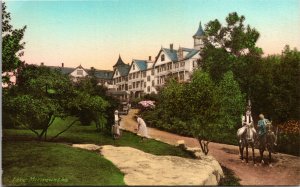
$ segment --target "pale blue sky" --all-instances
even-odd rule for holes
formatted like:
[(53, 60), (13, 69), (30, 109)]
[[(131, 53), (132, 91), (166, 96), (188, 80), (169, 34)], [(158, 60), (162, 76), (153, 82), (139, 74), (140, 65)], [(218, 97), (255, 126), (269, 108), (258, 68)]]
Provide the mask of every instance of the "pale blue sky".
[(24, 59), (29, 63), (39, 64), (43, 62), (47, 65), (60, 65), (63, 61), (66, 66), (72, 67), (81, 64), (86, 68), (93, 67), (111, 70), (120, 53), (126, 63), (130, 63), (132, 59), (145, 59), (149, 56), (156, 56), (161, 46), (167, 47), (170, 43), (174, 43), (175, 47), (181, 46), (188, 47), (193, 47), (192, 35), (196, 32), (200, 20), (204, 24), (213, 19), (218, 19), (223, 23), (228, 13), (236, 11), (246, 17), (246, 23), (257, 29), (261, 35), (258, 44), (266, 54), (280, 53), (286, 43), (293, 47), (300, 48), (300, 0), (295, 0), (104, 0), (100, 1), (7, 1), (8, 9), (11, 13), (13, 25), (18, 28), (24, 25), (28, 27), (25, 34), (26, 47)]

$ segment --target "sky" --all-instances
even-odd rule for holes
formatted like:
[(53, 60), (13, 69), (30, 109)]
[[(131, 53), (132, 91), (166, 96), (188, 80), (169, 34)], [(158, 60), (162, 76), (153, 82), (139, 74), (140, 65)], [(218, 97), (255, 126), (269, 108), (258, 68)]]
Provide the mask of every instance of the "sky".
[(19, 1), (11, 0), (6, 2), (12, 19), (11, 24), (17, 29), (27, 24), (24, 40), (26, 42), (23, 59), (30, 64), (38, 64), (42, 62), (46, 65), (60, 66), (62, 62), (67, 67), (76, 67), (81, 64), (85, 68), (94, 67), (98, 69), (112, 69), (120, 54), (125, 63), (131, 63), (132, 59), (146, 59), (150, 56), (155, 57), (162, 46), (167, 48), (172, 42), (175, 48), (182, 47), (193, 47), (193, 36), (197, 30), (200, 20), (203, 26), (211, 20), (217, 19), (224, 24), (226, 16), (231, 12), (235, 12), (246, 17), (245, 23), (257, 29), (261, 34), (257, 45), (262, 48), (265, 54), (280, 54), (285, 45), (289, 44), (292, 48), (296, 47), (300, 50), (300, 0), (128, 0), (60, 1)]

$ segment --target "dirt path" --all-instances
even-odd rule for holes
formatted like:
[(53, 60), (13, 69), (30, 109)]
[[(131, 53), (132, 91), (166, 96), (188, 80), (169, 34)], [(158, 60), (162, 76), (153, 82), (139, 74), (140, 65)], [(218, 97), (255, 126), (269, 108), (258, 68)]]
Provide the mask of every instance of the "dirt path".
[[(300, 158), (298, 157), (280, 153), (273, 155), (274, 162), (272, 168), (266, 165), (254, 167), (253, 162), (249, 162), (249, 164), (242, 163), (239, 157), (239, 152), (237, 146), (215, 143), (210, 143), (209, 146), (210, 151), (209, 154), (216, 158), (220, 163), (222, 165), (234, 171), (237, 177), (241, 178), (240, 185), (300, 185)], [(196, 139), (182, 136), (170, 133), (152, 128), (148, 128), (148, 133), (152, 138), (159, 139), (164, 142), (175, 145), (178, 140), (184, 140), (188, 147), (199, 147), (199, 144)], [(137, 110), (132, 109), (127, 116), (123, 116), (122, 119), (121, 126), (127, 130), (134, 132), (137, 125), (133, 118), (133, 117)], [(258, 150), (255, 150), (256, 156), (258, 156)], [(265, 157), (267, 157), (267, 153), (265, 153)]]

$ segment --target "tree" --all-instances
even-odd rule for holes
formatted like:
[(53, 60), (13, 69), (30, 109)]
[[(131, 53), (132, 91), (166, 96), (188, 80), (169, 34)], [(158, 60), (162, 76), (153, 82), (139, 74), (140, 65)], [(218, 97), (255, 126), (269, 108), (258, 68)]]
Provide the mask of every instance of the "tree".
[(228, 71), (233, 71), (234, 75), (240, 86), (243, 92), (248, 94), (249, 90), (249, 84), (252, 80), (251, 78), (255, 69), (252, 68), (252, 64), (260, 61), (262, 53), (262, 49), (256, 46), (256, 43), (259, 37), (259, 33), (256, 29), (244, 24), (245, 19), (244, 15), (240, 16), (235, 12), (228, 14), (226, 21), (226, 25), (222, 26), (220, 22), (217, 19), (206, 24), (205, 32), (206, 36), (204, 39), (204, 47), (201, 53), (202, 60), (201, 65), (204, 71), (208, 72), (214, 81), (217, 82), (221, 80), (224, 74)]
[[(62, 74), (57, 70), (53, 70), (47, 67), (38, 67), (34, 65), (25, 65), (19, 73), (17, 78), (20, 80), (19, 84), (9, 89), (6, 89), (3, 98), (3, 112), (4, 118), (9, 120), (3, 123), (13, 123), (30, 130), (37, 135), (38, 140), (47, 140), (47, 132), (51, 125), (52, 125), (56, 118), (65, 118), (73, 114), (77, 114), (84, 110), (89, 110), (96, 121), (105, 118), (103, 112), (109, 104), (99, 96), (92, 96), (87, 93), (76, 90), (72, 84), (68, 76)], [(63, 130), (51, 138), (51, 141), (70, 128), (79, 120), (76, 118)]]
[(217, 105), (217, 101), (216, 88), (208, 73), (203, 72), (198, 70), (199, 71), (194, 72), (191, 83), (187, 85), (185, 92), (185, 102), (188, 109), (187, 109), (191, 116), (190, 121), (190, 130), (195, 138), (197, 139), (203, 152), (206, 154), (209, 152), (208, 145), (212, 138), (213, 132), (215, 128), (214, 125), (216, 122), (219, 109)]
[(75, 88), (80, 91), (83, 92), (87, 93), (92, 96), (94, 97), (98, 96), (102, 98), (110, 104), (106, 107), (106, 110), (102, 113), (100, 113), (105, 115), (100, 115), (96, 118), (92, 111), (91, 113), (89, 110), (82, 110), (78, 113), (74, 115), (78, 116), (81, 122), (86, 125), (90, 125), (92, 121), (95, 121), (97, 129), (98, 130), (100, 130), (100, 125), (101, 127), (105, 126), (107, 131), (108, 130), (112, 130), (110, 128), (113, 123), (114, 125), (114, 112), (118, 106), (118, 101), (114, 98), (113, 97), (106, 94), (107, 90), (107, 88), (101, 85), (98, 85), (98, 82), (95, 77), (88, 77), (84, 79), (83, 79), (76, 83)]
[(240, 127), (241, 119), (241, 115), (243, 114), (246, 104), (244, 96), (241, 92), (238, 84), (235, 80), (232, 72), (230, 71), (225, 73), (223, 77), (218, 86), (217, 92), (218, 100), (217, 98), (219, 109), (220, 109), (218, 114), (217, 121), (214, 127), (215, 131), (214, 135), (219, 137), (217, 139), (234, 139), (236, 130)]
[(20, 29), (13, 29), (13, 27), (10, 23), (11, 19), (10, 13), (6, 11), (7, 7), (5, 3), (6, 2), (2, 2), (2, 72), (3, 76), (2, 75), (3, 81), (4, 83), (8, 83), (10, 82), (10, 78), (7, 72), (13, 72), (18, 68), (20, 67), (23, 62), (19, 59), (24, 54), (22, 50), (24, 49), (25, 43), (26, 42), (22, 42), (26, 28), (26, 26)]

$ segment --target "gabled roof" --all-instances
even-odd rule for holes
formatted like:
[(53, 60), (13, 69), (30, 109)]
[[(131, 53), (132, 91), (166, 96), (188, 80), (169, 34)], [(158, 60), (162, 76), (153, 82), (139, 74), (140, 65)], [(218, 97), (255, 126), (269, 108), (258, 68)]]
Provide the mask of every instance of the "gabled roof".
[(118, 70), (118, 72), (119, 72), (121, 76), (127, 76), (129, 72), (130, 68), (130, 65), (126, 64), (122, 65), (117, 66), (116, 70)]
[(46, 66), (49, 67), (51, 69), (56, 69), (60, 71), (64, 74), (69, 74), (73, 72), (76, 68), (67, 67), (53, 66)]
[(142, 71), (147, 70), (147, 61), (145, 60), (138, 60), (134, 59), (133, 62), (134, 63), (136, 63), (141, 72)]
[[(185, 48), (181, 47), (180, 49), (181, 49), (186, 52), (189, 52), (183, 57), (184, 58), (179, 60), (178, 55), (178, 50), (174, 50), (173, 48), (173, 50), (166, 48), (161, 48), (161, 50), (159, 52), (158, 57), (163, 50), (167, 56), (171, 59), (171, 61), (175, 63), (176, 62), (189, 59), (191, 58), (199, 52), (199, 50), (191, 48)], [(157, 59), (156, 59), (154, 64), (156, 63)]]
[(121, 58), (120, 54), (119, 57), (116, 63), (113, 67), (120, 66), (120, 65), (124, 65), (125, 64)]
[[(84, 69), (90, 76), (92, 71), (91, 69), (87, 69), (83, 68), (80, 64), (78, 67), (74, 68), (69, 67), (53, 66), (47, 66), (52, 69), (57, 69), (61, 71), (63, 75), (64, 74), (69, 74), (76, 70), (78, 68)], [(101, 79), (112, 79), (113, 73), (113, 71), (107, 70), (99, 70), (95, 69), (95, 77)]]
[(197, 31), (193, 36), (193, 38), (198, 37), (200, 37), (204, 35), (204, 32), (202, 28), (201, 22), (200, 21), (199, 27)]
[[(105, 70), (99, 70), (95, 69), (95, 71), (94, 75), (96, 78), (103, 79), (112, 79), (113, 75), (113, 71)], [(91, 75), (92, 70), (88, 70), (88, 74)]]
[(162, 48), (162, 49), (168, 56), (171, 60), (171, 61), (175, 62), (178, 61), (177, 54), (177, 50), (171, 49), (173, 50), (166, 48)]
[(199, 50), (194, 49), (190, 49), (192, 50), (184, 57), (184, 59), (188, 59), (191, 58), (199, 52)]

